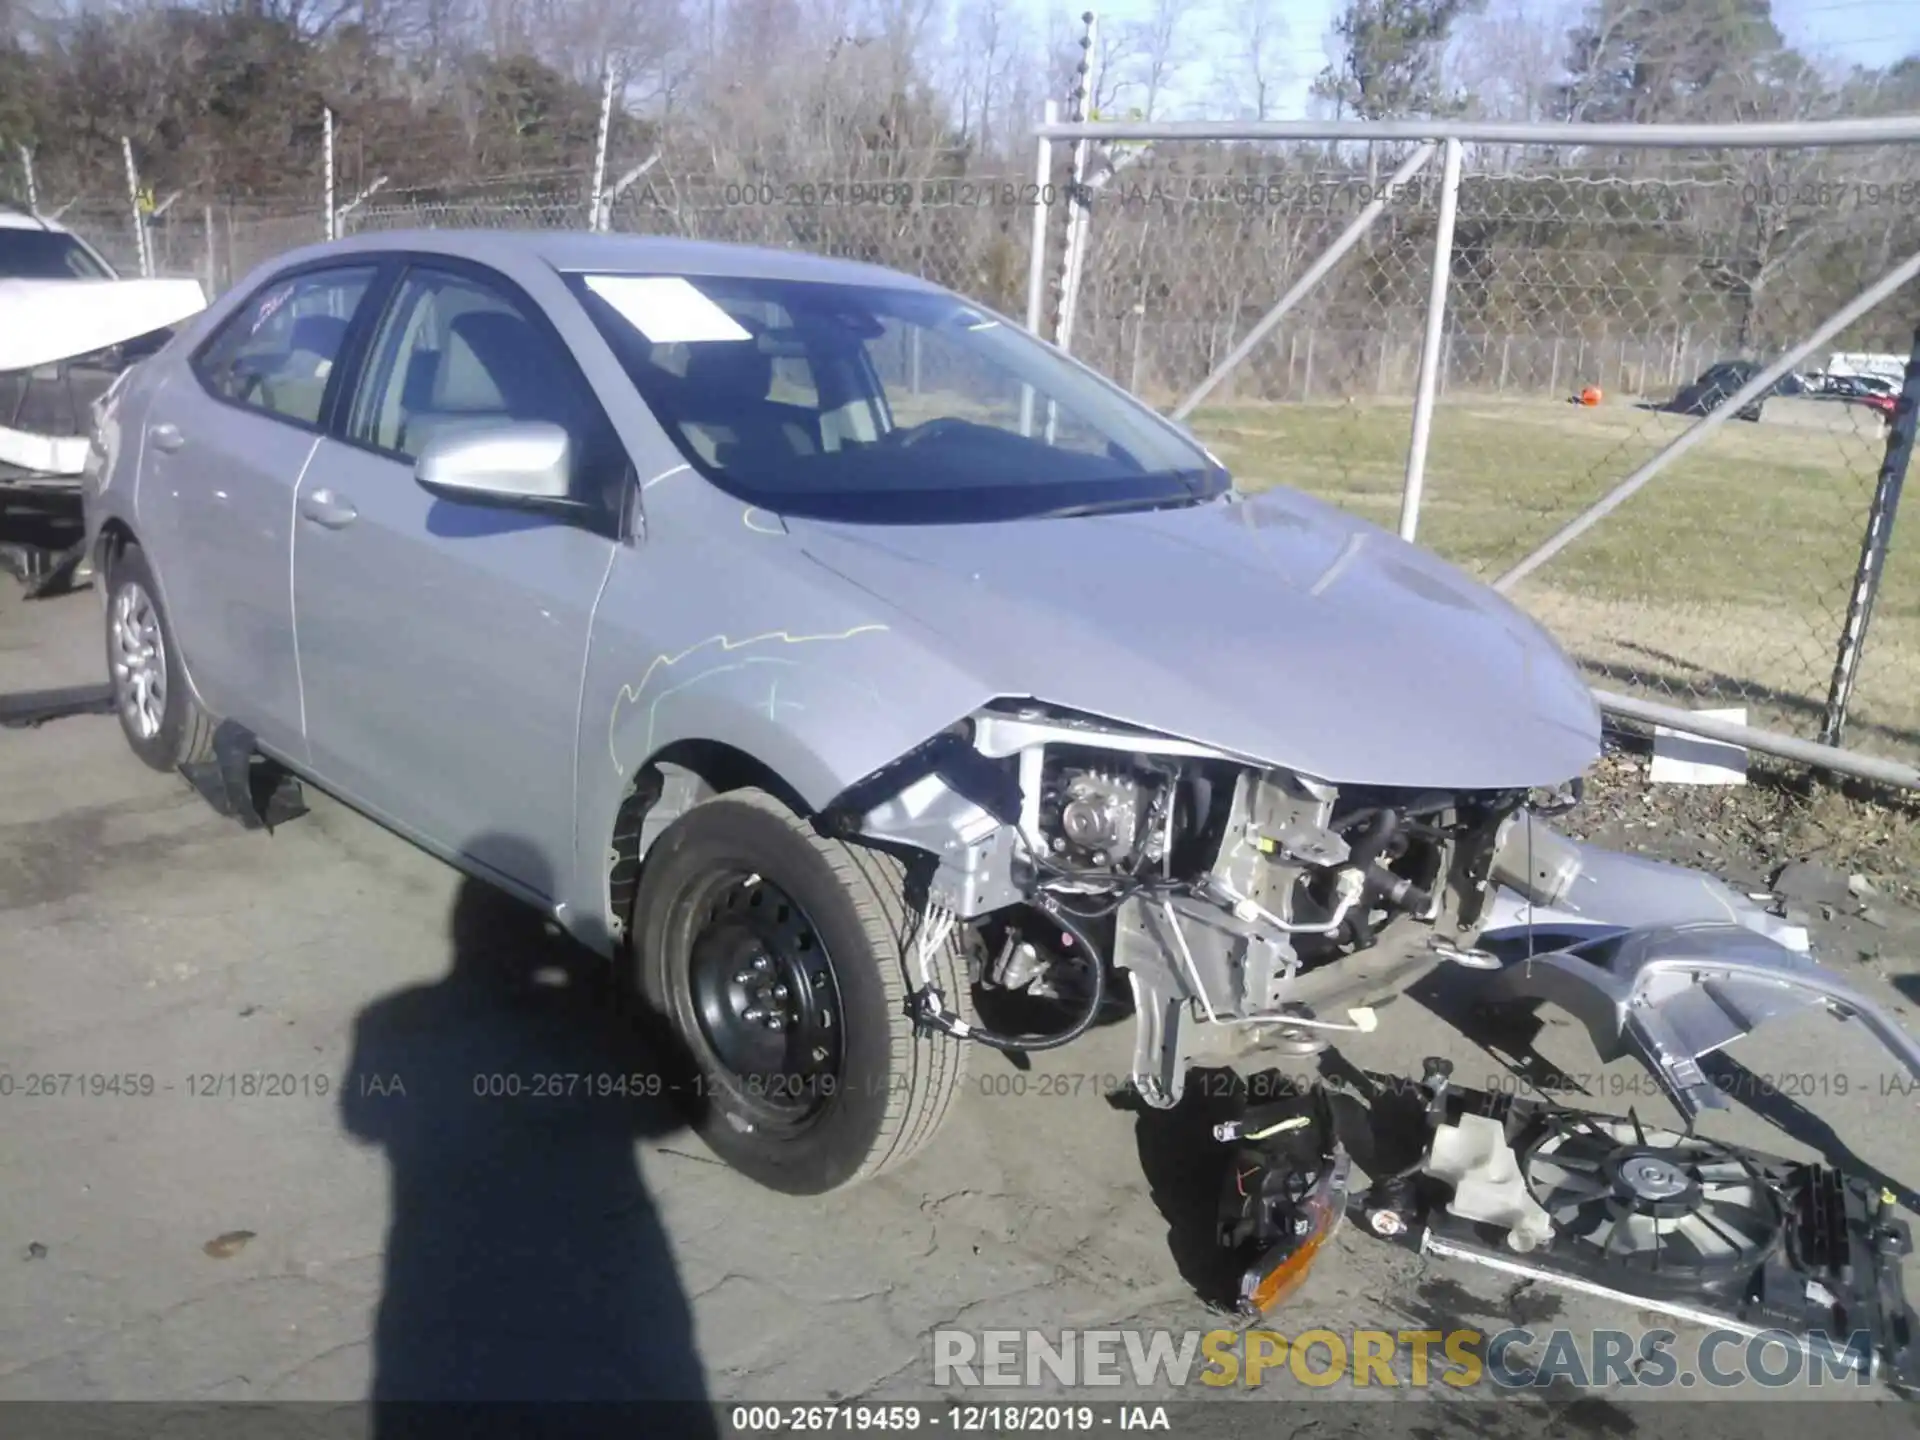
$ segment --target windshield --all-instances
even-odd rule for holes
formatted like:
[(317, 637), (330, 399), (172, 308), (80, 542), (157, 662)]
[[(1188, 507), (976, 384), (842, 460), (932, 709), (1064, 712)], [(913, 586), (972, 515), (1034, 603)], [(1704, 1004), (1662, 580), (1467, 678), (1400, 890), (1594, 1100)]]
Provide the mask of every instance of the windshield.
[(0, 278), (43, 280), (62, 279), (109, 279), (114, 277), (71, 235), (55, 231), (0, 226)]
[(1192, 504), (1224, 492), (1228, 479), (1200, 448), (1123, 393), (1074, 366), (1017, 328), (947, 293), (904, 288), (732, 277), (577, 275), (568, 280), (647, 403), (690, 464), (730, 494), (771, 512), (801, 517), (895, 524), (963, 523)]

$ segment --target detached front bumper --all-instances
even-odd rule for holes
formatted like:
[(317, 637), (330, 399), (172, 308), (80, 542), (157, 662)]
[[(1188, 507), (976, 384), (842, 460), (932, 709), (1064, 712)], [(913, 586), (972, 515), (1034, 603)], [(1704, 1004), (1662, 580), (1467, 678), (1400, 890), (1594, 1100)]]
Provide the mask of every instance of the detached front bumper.
[(1717, 879), (1686, 868), (1586, 846), (1536, 824), (1507, 843), (1528, 855), (1524, 883), (1503, 892), (1490, 907), (1481, 942), (1500, 967), (1484, 977), (1485, 997), (1496, 1002), (1554, 1003), (1582, 1022), (1602, 1060), (1631, 1055), (1641, 1059), (1689, 1122), (1707, 1108), (1726, 1108), (1726, 1099), (1698, 1062), (1770, 1021), (1820, 1007), (1842, 1019), (1857, 1019), (1914, 1076), (1920, 1079), (1920, 1047), (1883, 1007), (1823, 967), (1812, 955), (1806, 930), (1779, 917)]
[(1727, 1100), (1698, 1062), (1771, 1020), (1822, 1007), (1838, 1018), (1857, 1020), (1919, 1081), (1920, 1047), (1881, 1006), (1821, 967), (1810, 955), (1797, 953), (1771, 938), (1741, 925), (1712, 921), (1627, 930), (1529, 958), (1515, 958), (1487, 980), (1489, 998), (1499, 1001), (1553, 1002), (1582, 1022), (1603, 1061), (1631, 1054), (1642, 1061), (1689, 1121), (1708, 1108), (1726, 1108)]

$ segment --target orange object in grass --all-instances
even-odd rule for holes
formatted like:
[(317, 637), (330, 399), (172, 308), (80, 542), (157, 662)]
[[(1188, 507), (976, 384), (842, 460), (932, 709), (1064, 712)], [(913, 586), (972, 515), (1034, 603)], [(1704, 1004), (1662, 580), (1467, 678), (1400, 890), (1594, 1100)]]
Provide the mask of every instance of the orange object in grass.
[(1602, 401), (1602, 390), (1596, 386), (1586, 386), (1580, 393), (1580, 404), (1587, 407), (1598, 407)]

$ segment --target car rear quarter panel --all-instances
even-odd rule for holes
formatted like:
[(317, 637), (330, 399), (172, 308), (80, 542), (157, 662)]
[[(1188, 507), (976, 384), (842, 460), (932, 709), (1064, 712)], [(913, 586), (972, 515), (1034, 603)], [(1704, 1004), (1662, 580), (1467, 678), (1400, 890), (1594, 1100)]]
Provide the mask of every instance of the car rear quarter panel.
[(89, 549), (99, 571), (107, 553), (102, 538), (111, 527), (126, 531), (139, 538), (138, 487), (146, 421), (165, 361), (153, 356), (131, 369), (104, 398), (93, 441), (99, 453), (97, 478), (83, 487), (83, 508)]

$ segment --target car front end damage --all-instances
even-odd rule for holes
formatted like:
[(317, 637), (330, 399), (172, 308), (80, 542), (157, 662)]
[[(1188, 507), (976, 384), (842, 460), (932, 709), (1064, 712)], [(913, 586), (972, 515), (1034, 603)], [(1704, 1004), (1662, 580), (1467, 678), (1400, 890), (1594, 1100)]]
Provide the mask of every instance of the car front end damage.
[[(1178, 1104), (1186, 1069), (1203, 1058), (1254, 1054), (1321, 1035), (1376, 1029), (1378, 1016), (1361, 1006), (1334, 1020), (1313, 1014), (1309, 1002), (1361, 954), (1387, 951), (1409, 971), (1432, 962), (1471, 972), (1490, 999), (1559, 1003), (1587, 1022), (1603, 1053), (1640, 1053), (1686, 1114), (1715, 1103), (1687, 1065), (1771, 1017), (1815, 1003), (1858, 1017), (1918, 1076), (1920, 1052), (1873, 1002), (1830, 977), (1808, 956), (1805, 933), (1711, 876), (1582, 844), (1551, 830), (1546, 817), (1577, 802), (1578, 781), (1545, 790), (1419, 791), (1332, 785), (1193, 742), (1144, 733), (1036, 703), (1008, 702), (984, 709), (842, 793), (823, 819), (834, 832), (927, 853), (926, 928), (963, 928), (980, 988), (1022, 991), (1089, 1014), (1120, 984), (1131, 992), (1136, 1024), (1131, 1080), (1149, 1106)], [(1004, 1049), (1041, 1049), (1056, 1036), (1011, 1037), (958, 1029), (949, 1000), (917, 976), (923, 1023)]]
[[(1920, 1078), (1920, 1048), (1878, 1004), (1825, 971), (1810, 955), (1805, 931), (1709, 875), (1576, 842), (1550, 828), (1547, 818), (1578, 803), (1578, 781), (1548, 790), (1419, 791), (1330, 784), (1184, 740), (1153, 735), (1036, 703), (1007, 701), (982, 710), (843, 793), (822, 820), (837, 833), (929, 853), (921, 956), (958, 928), (965, 935), (976, 986), (1051, 998), (1075, 1019), (1055, 1034), (1011, 1036), (964, 1023), (925, 969), (911, 1003), (920, 1024), (1005, 1050), (1044, 1049), (1079, 1036), (1118, 989), (1130, 991), (1135, 1024), (1131, 1084), (1148, 1107), (1175, 1107), (1190, 1067), (1206, 1064), (1249, 1075), (1344, 1032), (1373, 1032), (1381, 1022), (1364, 1004), (1327, 1019), (1305, 1002), (1370, 953), (1397, 956), (1401, 980), (1443, 966), (1481, 1003), (1557, 1004), (1583, 1022), (1603, 1060), (1631, 1054), (1644, 1062), (1686, 1122), (1725, 1102), (1698, 1062), (1764, 1022), (1813, 1006), (1861, 1023), (1910, 1074)], [(1347, 1209), (1348, 1155), (1328, 1117), (1306, 1104), (1218, 1136), (1266, 1158), (1228, 1201), (1221, 1241), (1245, 1252), (1241, 1309), (1260, 1314), (1290, 1294)]]
[(181, 323), (204, 308), (204, 291), (193, 280), (10, 280), (0, 280), (0, 503), (10, 524), (4, 559), (26, 585), (29, 597), (54, 593), (73, 577), (84, 558), (79, 507), (103, 457), (96, 436), (102, 411), (133, 368), (162, 348)]
[[(1087, 1018), (1101, 1005), (1113, 972), (1124, 972), (1137, 1017), (1132, 1082), (1150, 1106), (1177, 1105), (1187, 1067), (1223, 1037), (1256, 1049), (1264, 1035), (1374, 1028), (1372, 1012), (1358, 1009), (1344, 1022), (1320, 1020), (1300, 1009), (1303, 978), (1418, 927), (1437, 956), (1469, 957), (1491, 889), (1501, 881), (1501, 838), (1530, 793), (1341, 789), (1190, 742), (1147, 734), (1035, 704), (985, 710), (850, 789), (829, 808), (829, 824), (870, 841), (915, 847), (939, 857), (927, 883), (929, 927), (966, 926), (978, 986), (1058, 999)], [(1007, 1037), (961, 1029), (938, 989), (924, 984), (917, 998), (924, 1023), (1004, 1049), (1038, 1049), (1059, 1037)]]

